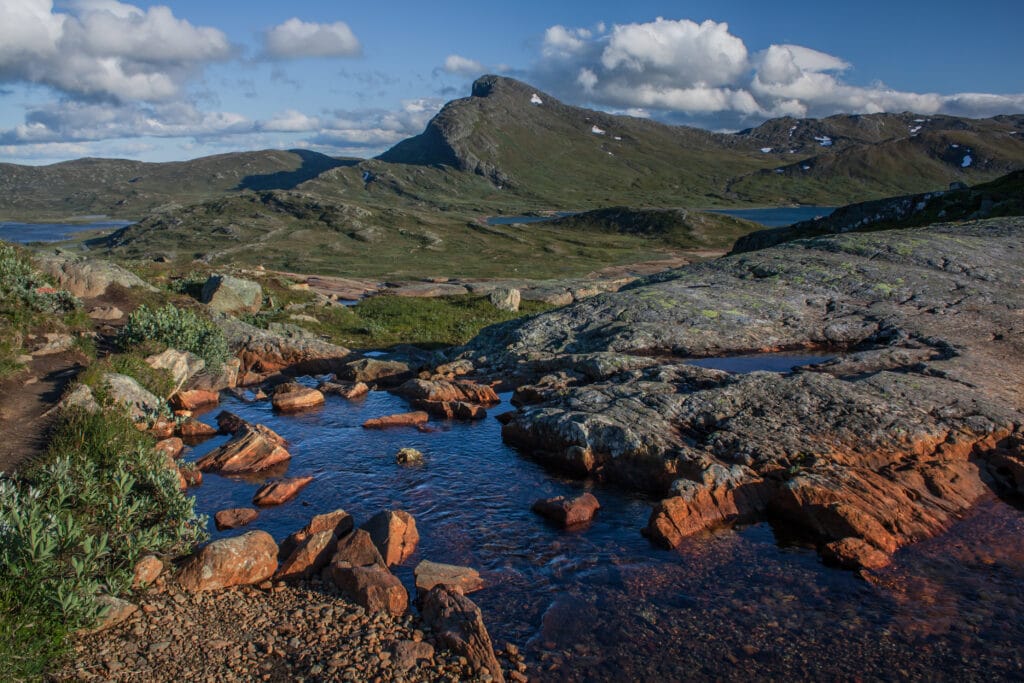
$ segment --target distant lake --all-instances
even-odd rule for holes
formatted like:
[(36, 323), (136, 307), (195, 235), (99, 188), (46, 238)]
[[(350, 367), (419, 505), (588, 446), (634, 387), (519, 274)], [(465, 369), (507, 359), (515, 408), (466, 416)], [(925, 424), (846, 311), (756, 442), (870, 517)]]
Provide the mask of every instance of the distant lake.
[(572, 215), (576, 212), (557, 212), (551, 215), (535, 216), (527, 216), (523, 215), (513, 216), (491, 216), (486, 219), (487, 225), (499, 225), (524, 224), (544, 222)]
[[(836, 208), (828, 206), (793, 206), (768, 208), (711, 210), (711, 212), (724, 214), (758, 223), (768, 227), (775, 227), (786, 226), (794, 223), (830, 215)], [(540, 223), (567, 216), (574, 215), (575, 212), (557, 212), (551, 215), (535, 216), (522, 215), (512, 216), (491, 216), (486, 219), (487, 225), (502, 225)]]
[(796, 207), (782, 207), (751, 209), (736, 209), (716, 210), (712, 212), (724, 214), (758, 223), (768, 227), (778, 227), (790, 225), (795, 223), (829, 215), (834, 211), (836, 207), (816, 206), (800, 206)]
[(26, 243), (33, 242), (56, 242), (66, 240), (81, 232), (100, 230), (115, 230), (131, 224), (133, 221), (113, 220), (99, 222), (70, 224), (66, 223), (34, 223), (0, 222), (0, 239), (10, 242)]

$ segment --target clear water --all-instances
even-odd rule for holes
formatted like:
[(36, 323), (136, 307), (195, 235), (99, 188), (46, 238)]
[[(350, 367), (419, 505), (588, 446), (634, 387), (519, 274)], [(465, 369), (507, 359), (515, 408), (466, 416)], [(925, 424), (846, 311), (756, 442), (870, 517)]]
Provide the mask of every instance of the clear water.
[(686, 364), (707, 368), (742, 374), (757, 371), (764, 371), (786, 373), (798, 367), (826, 362), (834, 358), (834, 356), (810, 355), (797, 355), (786, 353), (764, 354), (686, 360)]
[(724, 214), (758, 223), (768, 227), (779, 227), (820, 217), (826, 217), (834, 211), (836, 207), (816, 206), (799, 206), (795, 207), (775, 207), (771, 208), (714, 210), (715, 212)]
[[(1024, 674), (1024, 513), (993, 497), (944, 536), (902, 551), (874, 584), (822, 565), (813, 549), (789, 543), (787, 531), (763, 523), (692, 538), (675, 551), (657, 550), (640, 535), (654, 501), (610, 486), (572, 481), (553, 474), (501, 441), (499, 423), (491, 417), (476, 423), (433, 421), (430, 433), (411, 429), (365, 430), (359, 425), (370, 417), (410, 410), (405, 399), (376, 391), (354, 403), (331, 395), (323, 407), (293, 416), (275, 415), (268, 402), (248, 403), (226, 396), (220, 407), (200, 417), (209, 423), (220, 408), (271, 427), (287, 439), (293, 455), (287, 476), (313, 474), (317, 479), (289, 504), (263, 510), (252, 528), (263, 528), (280, 540), (318, 513), (344, 507), (359, 523), (383, 508), (397, 508), (413, 513), (422, 538), (417, 553), (395, 572), (412, 591), (412, 568), (422, 559), (474, 566), (481, 571), (489, 587), (473, 595), (497, 644), (512, 641), (523, 647), (535, 679), (585, 681), (800, 678), (1014, 679)], [(593, 492), (603, 505), (592, 525), (573, 531), (559, 530), (528, 510), (536, 498)], [(194, 492), (199, 510), (210, 515), (223, 508), (249, 505), (261, 478), (228, 478), (209, 473)], [(400, 447), (414, 447), (425, 453), (426, 465), (408, 468), (395, 464), (394, 454)], [(193, 449), (186, 457), (193, 460), (227, 439), (219, 436)], [(510, 408), (507, 393), (492, 416)], [(210, 523), (213, 538), (240, 533), (216, 531)]]
[(39, 242), (57, 242), (67, 240), (82, 232), (102, 230), (116, 230), (131, 224), (131, 221), (108, 220), (99, 222), (70, 224), (64, 223), (34, 223), (0, 222), (0, 240), (22, 243)]

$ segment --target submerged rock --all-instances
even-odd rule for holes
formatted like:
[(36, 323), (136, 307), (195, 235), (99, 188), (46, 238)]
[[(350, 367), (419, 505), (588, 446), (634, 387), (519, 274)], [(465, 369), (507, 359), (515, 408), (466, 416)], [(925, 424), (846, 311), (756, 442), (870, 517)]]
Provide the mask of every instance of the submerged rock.
[(429, 421), (429, 416), (426, 412), (420, 411), (398, 414), (369, 419), (365, 421), (362, 426), (369, 429), (377, 429), (404, 426), (421, 426), (425, 424)]
[(301, 490), (315, 479), (311, 476), (300, 477), (283, 479), (265, 484), (256, 491), (253, 498), (253, 504), (263, 507), (279, 505), (289, 501), (298, 495)]
[(250, 524), (258, 518), (259, 514), (258, 510), (251, 508), (233, 508), (219, 511), (214, 515), (215, 525), (218, 530), (227, 530), (241, 527)]
[(535, 501), (531, 508), (535, 512), (549, 519), (563, 527), (570, 527), (591, 522), (600, 505), (596, 497), (589, 493), (585, 493), (575, 498), (569, 500), (562, 496)]
[(325, 401), (324, 395), (318, 390), (306, 387), (297, 383), (289, 382), (278, 386), (273, 393), (272, 400), (273, 408), (281, 412), (295, 412), (323, 405)]

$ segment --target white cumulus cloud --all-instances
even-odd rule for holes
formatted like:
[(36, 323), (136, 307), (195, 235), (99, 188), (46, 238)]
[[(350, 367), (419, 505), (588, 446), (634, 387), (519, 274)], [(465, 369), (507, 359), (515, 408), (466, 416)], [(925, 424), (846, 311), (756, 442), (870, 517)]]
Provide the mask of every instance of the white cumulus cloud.
[(178, 97), (186, 81), (194, 76), (207, 62), (228, 58), (232, 48), (224, 33), (215, 28), (194, 26), (187, 21), (176, 17), (167, 6), (154, 6), (144, 10), (132, 5), (106, 0), (90, 0), (72, 4), (73, 13), (55, 12), (51, 0), (4, 0), (0, 5), (0, 81), (44, 84), (74, 96), (104, 96), (123, 100), (162, 101)]
[(949, 95), (900, 91), (878, 84), (864, 86), (847, 83), (844, 75), (854, 66), (841, 57), (801, 45), (779, 43), (752, 54), (742, 38), (732, 33), (728, 24), (711, 20), (700, 22), (659, 18), (653, 21), (580, 28), (555, 25), (546, 29), (536, 61), (524, 76), (561, 98), (619, 111), (641, 108), (662, 119), (691, 122), (717, 129), (749, 125), (774, 116), (820, 117), (838, 113), (865, 113), (915, 111), (924, 114), (945, 113), (968, 116), (981, 116), (1024, 111), (1024, 94), (999, 95), (967, 93)]
[(279, 59), (290, 59), (310, 57), (341, 57), (358, 55), (361, 51), (361, 44), (348, 25), (344, 22), (324, 23), (305, 22), (297, 18), (291, 18), (267, 31), (264, 35), (264, 48), (267, 55)]
[(451, 54), (446, 58), (442, 68), (446, 73), (465, 75), (478, 75), (482, 73), (486, 70), (485, 66), (480, 62), (457, 54)]

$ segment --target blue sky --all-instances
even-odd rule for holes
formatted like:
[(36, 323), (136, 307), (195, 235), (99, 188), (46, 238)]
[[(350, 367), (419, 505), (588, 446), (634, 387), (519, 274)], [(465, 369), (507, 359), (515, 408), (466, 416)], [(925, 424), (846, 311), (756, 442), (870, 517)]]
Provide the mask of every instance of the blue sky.
[(46, 163), (89, 155), (164, 161), (244, 149), (305, 147), (336, 155), (370, 156), (419, 131), (446, 100), (466, 95), (473, 78), (492, 71), (520, 78), (569, 103), (720, 130), (739, 129), (779, 115), (822, 116), (840, 112), (909, 111), (977, 116), (1024, 112), (1024, 43), (1018, 36), (1024, 10), (1018, 3), (992, 1), (912, 3), (866, 0), (859, 3), (633, 2), (391, 2), (387, 3), (183, 1), (166, 4), (109, 0), (0, 0), (0, 161)]

